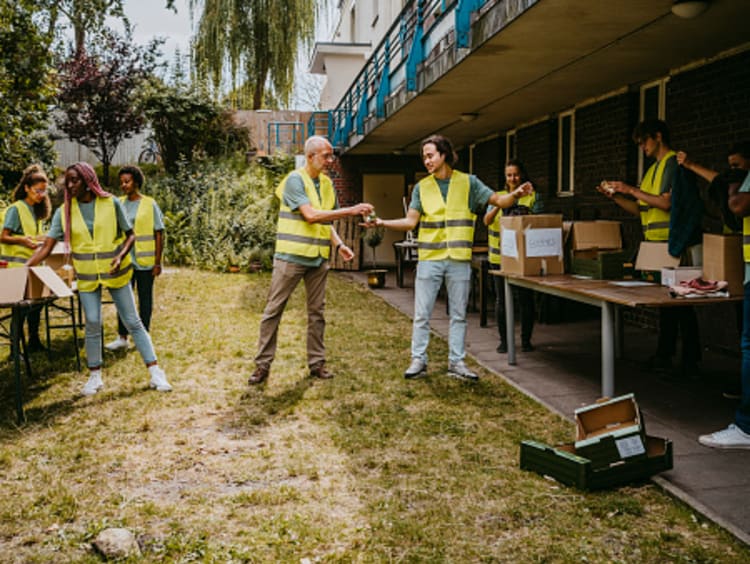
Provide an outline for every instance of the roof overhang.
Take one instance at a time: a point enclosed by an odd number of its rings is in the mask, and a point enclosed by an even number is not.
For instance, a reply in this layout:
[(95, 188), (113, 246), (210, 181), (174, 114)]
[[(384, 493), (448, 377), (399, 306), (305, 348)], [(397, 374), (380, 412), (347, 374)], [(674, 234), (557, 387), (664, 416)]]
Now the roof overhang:
[(364, 58), (368, 55), (372, 48), (371, 43), (349, 43), (327, 42), (316, 42), (313, 52), (309, 68), (309, 72), (313, 74), (326, 74), (326, 66), (325, 61), (327, 57), (344, 56), (360, 56)]

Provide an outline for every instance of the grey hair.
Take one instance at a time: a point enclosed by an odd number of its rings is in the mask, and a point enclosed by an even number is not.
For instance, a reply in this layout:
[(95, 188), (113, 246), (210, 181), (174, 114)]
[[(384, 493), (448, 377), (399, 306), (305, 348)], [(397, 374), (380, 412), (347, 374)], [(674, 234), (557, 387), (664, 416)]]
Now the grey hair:
[(325, 137), (321, 136), (310, 136), (306, 141), (304, 147), (304, 152), (306, 156), (312, 155), (322, 147), (331, 146), (330, 142)]

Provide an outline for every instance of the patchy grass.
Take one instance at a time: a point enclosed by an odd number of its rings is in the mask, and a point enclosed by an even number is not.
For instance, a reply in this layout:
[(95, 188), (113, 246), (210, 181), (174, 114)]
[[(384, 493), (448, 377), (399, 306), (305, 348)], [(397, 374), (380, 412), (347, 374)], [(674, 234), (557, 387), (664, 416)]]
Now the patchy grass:
[[(476, 386), (445, 378), (434, 363), (426, 380), (404, 381), (402, 371), (409, 359), (410, 321), (360, 286), (332, 276), (329, 280), (327, 342), (329, 363), (337, 378), (327, 382), (306, 378), (304, 292), (295, 293), (282, 320), (279, 351), (267, 386), (248, 388), (245, 380), (252, 370), (258, 325), (269, 284), (269, 275), (225, 275), (175, 269), (158, 280), (153, 340), (175, 391), (165, 395), (147, 390), (148, 376), (136, 352), (105, 356), (104, 391), (89, 399), (77, 395), (87, 376), (75, 372), (71, 340), (61, 331), (55, 331), (55, 363), (38, 354), (33, 363), (37, 377), (27, 388), (27, 425), (16, 428), (9, 364), (4, 361), (0, 417), (0, 558), (3, 562), (99, 562), (89, 543), (103, 527), (124, 526), (138, 534), (145, 562), (396, 561), (471, 562), (731, 562), (750, 561), (749, 549), (649, 483), (596, 494), (580, 492), (518, 469), (518, 442), (526, 437), (560, 443), (572, 436), (572, 426), (477, 366), (483, 378)], [(112, 306), (106, 306), (106, 337), (114, 336), (115, 320)], [(431, 357), (446, 358), (446, 343), (433, 338)]]

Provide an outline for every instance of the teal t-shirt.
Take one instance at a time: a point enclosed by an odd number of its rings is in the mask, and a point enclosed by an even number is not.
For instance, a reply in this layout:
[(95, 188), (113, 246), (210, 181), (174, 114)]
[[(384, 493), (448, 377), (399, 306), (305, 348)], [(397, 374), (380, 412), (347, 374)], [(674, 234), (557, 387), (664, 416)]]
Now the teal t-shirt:
[[(128, 199), (122, 202), (125, 213), (125, 216), (131, 225), (135, 225), (135, 220), (139, 207), (143, 200), (140, 199), (132, 201)], [(153, 201), (154, 223), (154, 231), (163, 231), (164, 229), (163, 215), (156, 201)], [(148, 266), (143, 266), (138, 263), (135, 253), (135, 244), (131, 249), (131, 257), (135, 270), (150, 270), (154, 267)]]
[[(24, 233), (19, 213), (15, 206), (11, 206), (7, 208), (4, 219), (2, 229), (8, 229), (12, 235), (27, 235), (32, 236), (37, 234), (34, 233), (28, 234)], [(32, 206), (31, 206), (26, 202), (22, 200), (23, 205), (27, 207), (31, 213), (36, 222), (36, 215)]]
[[(494, 191), (483, 183), (474, 175), (469, 175), (470, 184), (469, 201), (469, 207), (472, 212), (476, 214), (482, 213), (487, 202), (494, 192)], [(420, 214), (424, 213), (421, 202), (420, 183), (418, 182), (413, 188), (411, 201), (409, 207), (419, 212)], [(444, 200), (446, 199), (450, 182), (450, 179), (436, 179), (439, 189)]]
[[(303, 177), (296, 170), (290, 174), (285, 183), (283, 195), (283, 203), (293, 211), (296, 211), (301, 206), (307, 204), (311, 204), (305, 189)], [(326, 260), (322, 257), (311, 258), (285, 253), (275, 253), (274, 257), (289, 262), (299, 264), (303, 266), (317, 268)], [(320, 199), (320, 182), (319, 178), (313, 178), (313, 183)], [(334, 202), (334, 209), (338, 209), (338, 203)]]
[[(49, 231), (46, 236), (53, 238), (58, 241), (64, 240), (64, 233), (61, 222), (61, 214), (64, 206), (60, 206), (54, 213)], [(84, 203), (79, 202), (79, 207), (85, 223), (91, 235), (93, 235), (93, 229), (95, 218), (95, 198), (92, 202)], [(118, 198), (113, 198), (118, 224), (118, 234), (127, 231), (132, 230), (132, 226), (126, 216), (122, 204)]]

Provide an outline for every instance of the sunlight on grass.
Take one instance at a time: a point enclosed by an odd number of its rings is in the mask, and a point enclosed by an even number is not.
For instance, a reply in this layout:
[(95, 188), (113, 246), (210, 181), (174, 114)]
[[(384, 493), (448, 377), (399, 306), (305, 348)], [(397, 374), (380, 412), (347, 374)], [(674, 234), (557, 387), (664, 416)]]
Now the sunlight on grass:
[[(54, 362), (39, 354), (32, 359), (36, 376), (26, 392), (27, 425), (16, 428), (10, 377), (3, 380), (0, 464), (0, 560), (17, 562), (100, 561), (90, 550), (91, 539), (105, 527), (127, 526), (139, 537), (145, 562), (245, 562), (355, 561), (464, 562), (471, 561), (548, 562), (737, 562), (750, 560), (749, 550), (648, 483), (599, 493), (583, 493), (518, 469), (518, 442), (528, 437), (552, 443), (568, 441), (572, 426), (478, 366), (481, 381), (472, 386), (444, 377), (444, 367), (435, 361), (424, 381), (405, 381), (401, 373), (409, 357), (411, 321), (360, 286), (333, 275), (329, 278), (326, 341), (328, 362), (337, 377), (326, 382), (308, 379), (305, 352), (306, 319), (303, 290), (297, 291), (288, 304), (279, 335), (279, 351), (266, 386), (248, 388), (261, 316), (270, 280), (269, 274), (227, 275), (175, 269), (158, 279), (152, 335), (159, 358), (176, 390), (168, 395), (148, 390), (148, 374), (136, 351), (105, 355), (104, 391), (88, 399), (78, 393), (87, 376), (76, 372), (71, 338), (61, 330), (54, 334)], [(114, 335), (116, 320), (112, 306), (105, 306), (105, 339)], [(429, 356), (443, 360), (447, 355), (445, 341), (433, 338)], [(11, 374), (6, 360), (0, 367)]]

